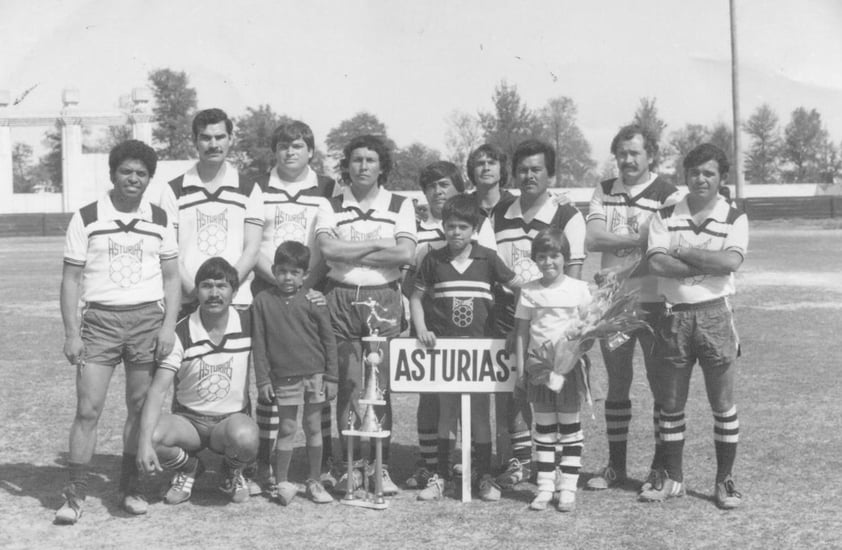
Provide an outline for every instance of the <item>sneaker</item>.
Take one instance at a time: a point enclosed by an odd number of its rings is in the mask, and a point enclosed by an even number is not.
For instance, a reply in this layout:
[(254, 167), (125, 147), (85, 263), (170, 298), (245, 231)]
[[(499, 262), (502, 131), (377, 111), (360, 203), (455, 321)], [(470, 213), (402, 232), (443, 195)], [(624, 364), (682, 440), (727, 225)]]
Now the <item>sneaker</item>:
[(298, 492), (296, 484), (285, 481), (272, 485), (269, 489), (269, 499), (282, 505), (285, 506), (289, 505), (296, 496)]
[(124, 494), (122, 501), (122, 508), (128, 513), (132, 515), (143, 515), (147, 513), (148, 509), (148, 503), (145, 496), (135, 491)]
[(164, 503), (173, 505), (182, 503), (190, 499), (192, 492), (192, 488), (196, 478), (204, 471), (204, 464), (196, 457), (192, 457), (182, 469), (176, 471), (174, 476), (171, 481), (170, 486), (164, 497)]
[(715, 496), (718, 507), (727, 510), (734, 509), (740, 506), (742, 496), (736, 489), (735, 484), (731, 476), (729, 474), (723, 481), (716, 484), (715, 491)]
[(321, 483), (318, 480), (310, 479), (306, 481), (306, 496), (315, 503), (320, 504), (330, 503), (335, 500), (330, 496)]
[[(355, 466), (352, 470), (352, 477), (351, 484), (352, 492), (362, 488), (363, 482), (363, 475), (360, 466), (355, 465)], [(347, 469), (343, 469), (343, 472), (338, 481), (335, 487), (339, 492), (347, 493), (348, 485), (348, 474)]]
[(649, 491), (653, 489), (661, 489), (663, 485), (665, 474), (664, 470), (655, 469), (651, 469), (646, 479), (640, 488), (639, 492)]
[(489, 502), (499, 501), (501, 497), (501, 490), (499, 486), (495, 481), (490, 474), (485, 474), (479, 479), (478, 489), (478, 493), (481, 500)]
[(496, 478), (496, 481), (501, 488), (506, 489), (510, 489), (522, 481), (529, 479), (530, 473), (529, 463), (523, 463), (516, 458), (511, 458), (506, 470)]
[(85, 498), (77, 495), (75, 486), (70, 483), (63, 491), (63, 496), (65, 500), (62, 506), (56, 511), (54, 523), (61, 525), (73, 525), (82, 517), (82, 508)]
[(226, 467), (228, 474), (220, 485), (218, 490), (230, 496), (232, 502), (237, 503), (241, 503), (249, 499), (250, 493), (241, 469), (229, 469)]
[(428, 480), (426, 487), (419, 492), (417, 496), (417, 500), (422, 501), (438, 501), (443, 499), (445, 495), (445, 491), (447, 487), (447, 482), (436, 474), (433, 474)]
[(625, 481), (627, 476), (625, 471), (617, 470), (609, 464), (597, 475), (589, 479), (586, 484), (587, 489), (592, 490), (603, 490), (620, 485)]
[(566, 513), (571, 512), (575, 509), (576, 493), (575, 491), (565, 490), (560, 490), (556, 504), (556, 509), (560, 512)]
[(338, 480), (333, 457), (329, 457), (324, 466), (324, 471), (320, 474), (319, 481), (325, 489), (332, 490), (337, 486)]
[(682, 497), (686, 494), (683, 482), (674, 481), (665, 475), (661, 488), (654, 488), (643, 492), (639, 495), (638, 500), (644, 502), (662, 502), (670, 498)]
[[(397, 494), (400, 490), (397, 486), (392, 480), (387, 469), (384, 465), (381, 469), (382, 475), (382, 489), (384, 496), (392, 496)], [(371, 478), (372, 491), (374, 487), (374, 479), (373, 474)]]
[(243, 474), (250, 496), (257, 496), (262, 494), (263, 490), (260, 481), (266, 479), (265, 475), (261, 477), (259, 474), (259, 467), (254, 463), (247, 466), (243, 469)]
[(428, 481), (434, 474), (433, 472), (426, 468), (425, 462), (420, 461), (418, 467), (411, 477), (406, 480), (405, 484), (407, 488), (414, 489), (419, 489), (425, 487)]
[(542, 511), (547, 509), (549, 504), (552, 500), (553, 496), (553, 491), (538, 491), (535, 497), (529, 505), (529, 509), (536, 511)]

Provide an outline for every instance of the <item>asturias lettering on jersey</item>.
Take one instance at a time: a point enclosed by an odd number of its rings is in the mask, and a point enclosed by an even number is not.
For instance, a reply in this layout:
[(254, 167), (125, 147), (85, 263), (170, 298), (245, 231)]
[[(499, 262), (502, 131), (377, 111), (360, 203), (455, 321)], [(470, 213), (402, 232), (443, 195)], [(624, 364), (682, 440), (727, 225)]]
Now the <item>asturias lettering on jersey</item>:
[[(732, 206), (720, 196), (709, 217), (697, 224), (690, 213), (686, 198), (675, 205), (662, 209), (652, 223), (650, 230), (650, 247), (647, 253), (647, 259), (658, 253), (668, 254), (677, 247), (694, 248), (715, 251), (733, 250), (744, 257), (748, 244), (748, 221), (746, 215)], [(712, 275), (709, 274), (678, 279), (658, 277), (658, 290), (670, 304), (689, 303), (697, 303), (734, 294), (734, 281), (733, 274), (723, 275)]]
[(249, 355), (251, 350), (250, 324), (248, 314), (231, 308), (225, 335), (218, 345), (212, 342), (202, 324), (198, 311), (179, 322), (176, 328), (176, 342), (172, 353), (158, 367), (175, 371), (175, 401), (181, 406), (197, 414), (212, 416), (229, 414), (242, 411), (248, 404)]
[(73, 265), (84, 266), (82, 284), (82, 301), (114, 306), (131, 305), (163, 299), (163, 281), (160, 264), (162, 260), (175, 259), (178, 255), (172, 230), (167, 224), (167, 216), (161, 208), (143, 201), (136, 213), (122, 213), (114, 209), (109, 195), (100, 200), (86, 205), (75, 214), (68, 228), (64, 257), (65, 262)]

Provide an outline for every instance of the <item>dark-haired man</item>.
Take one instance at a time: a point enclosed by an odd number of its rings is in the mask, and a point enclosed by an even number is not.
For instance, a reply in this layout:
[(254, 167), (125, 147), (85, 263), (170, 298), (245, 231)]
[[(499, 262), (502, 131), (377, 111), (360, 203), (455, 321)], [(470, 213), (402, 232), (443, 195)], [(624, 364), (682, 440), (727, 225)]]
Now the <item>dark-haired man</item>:
[(727, 181), (729, 164), (726, 154), (718, 147), (705, 143), (694, 149), (682, 160), (689, 192), (681, 201), (660, 211), (653, 220), (649, 232), (647, 257), (650, 271), (658, 277), (658, 290), (666, 299), (665, 310), (656, 326), (656, 396), (661, 408), (659, 420), (665, 474), (660, 484), (640, 493), (641, 501), (660, 501), (685, 495), (682, 463), (685, 426), (684, 408), (687, 400), (693, 366), (698, 362), (703, 372), (707, 396), (714, 416), (714, 439), (717, 469), (714, 488), (715, 501), (720, 508), (733, 509), (741, 504), (741, 495), (736, 489), (732, 474), (739, 436), (739, 425), (734, 393), (739, 342), (729, 299), (734, 293), (734, 274), (742, 264), (748, 245), (748, 221), (746, 215), (731, 205), (718, 191)]
[(180, 256), (180, 268), (184, 314), (196, 308), (194, 278), (199, 266), (210, 257), (221, 256), (235, 267), (242, 283), (240, 292), (234, 297), (234, 306), (247, 308), (251, 301), (250, 282), (259, 251), (263, 227), (262, 196), (260, 186), (239, 174), (234, 166), (227, 162), (227, 155), (233, 143), (233, 123), (224, 111), (213, 108), (201, 111), (195, 116), (192, 124), (193, 138), (199, 159), (186, 173), (170, 181), (163, 191), (161, 205), (172, 219), (177, 231)]
[[(127, 416), (123, 433), (123, 456), (119, 483), (123, 509), (132, 514), (146, 514), (147, 504), (140, 490), (137, 470), (134, 464), (140, 414), (156, 360), (166, 356), (173, 347), (175, 323), (179, 305), (178, 253), (174, 232), (165, 212), (145, 199), (144, 193), (156, 170), (157, 157), (153, 149), (140, 141), (128, 140), (113, 148), (108, 158), (113, 188), (106, 197), (83, 207), (75, 213), (68, 227), (65, 245), (60, 300), (65, 335), (64, 354), (76, 370), (77, 407), (70, 433), (68, 465), (69, 481), (64, 490), (65, 501), (54, 517), (57, 524), (74, 524), (80, 519), (87, 491), (90, 463), (95, 447), (97, 425), (105, 403), (108, 386), (117, 364), (122, 362), (125, 368)], [(80, 321), (78, 309), (80, 298), (84, 305)]]
[[(617, 163), (619, 177), (603, 181), (594, 190), (587, 219), (586, 245), (589, 251), (601, 252), (601, 269), (612, 268), (641, 257), (646, 249), (649, 223), (658, 210), (679, 200), (681, 195), (674, 186), (654, 172), (659, 145), (650, 131), (638, 125), (629, 125), (620, 129), (611, 142), (611, 152)], [(627, 442), (632, 412), (630, 392), (633, 375), (633, 358), (636, 342), (640, 343), (648, 380), (654, 396), (654, 337), (650, 331), (640, 330), (630, 335), (629, 340), (614, 349), (602, 340), (600, 345), (607, 372), (608, 388), (604, 406), (609, 453), (608, 463), (599, 474), (588, 480), (587, 487), (593, 490), (601, 490), (620, 485), (627, 479), (626, 466)], [(656, 316), (663, 307), (663, 300), (657, 291), (657, 280), (642, 269), (641, 276), (628, 281), (628, 290), (639, 289), (641, 302), (651, 316)], [(655, 450), (649, 474), (641, 489), (646, 490), (659, 482), (662, 470), (661, 448), (658, 433), (659, 403), (653, 403), (653, 417), (655, 436)]]
[[(197, 310), (180, 321), (176, 328), (176, 341), (172, 352), (162, 360), (155, 372), (142, 413), (139, 435), (137, 466), (149, 473), (165, 470), (175, 472), (164, 499), (167, 504), (178, 504), (190, 499), (195, 478), (203, 471), (203, 465), (196, 454), (205, 447), (223, 455), (224, 478), (219, 488), (235, 502), (243, 502), (249, 498), (249, 490), (241, 470), (256, 458), (258, 443), (258, 428), (248, 414), (249, 357), (251, 350), (251, 332), (249, 314), (231, 307), (232, 298), (239, 288), (239, 279), (235, 268), (222, 258), (214, 257), (203, 263), (197, 271), (194, 282), (199, 305)], [(172, 414), (161, 414), (164, 398), (175, 383)]]

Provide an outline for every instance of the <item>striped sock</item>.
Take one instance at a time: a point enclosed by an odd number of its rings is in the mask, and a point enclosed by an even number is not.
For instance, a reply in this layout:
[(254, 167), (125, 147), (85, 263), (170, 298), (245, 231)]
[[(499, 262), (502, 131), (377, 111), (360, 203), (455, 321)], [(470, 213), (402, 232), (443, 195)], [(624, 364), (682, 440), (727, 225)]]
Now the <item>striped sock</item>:
[(609, 463), (615, 470), (624, 473), (626, 470), (627, 442), (630, 424), (632, 416), (630, 399), (625, 401), (605, 401), (605, 408), (606, 431), (609, 449)]
[(69, 484), (74, 486), (75, 493), (80, 499), (85, 499), (87, 491), (90, 475), (90, 466), (86, 463), (82, 463), (68, 462), (69, 478)]
[(437, 472), (438, 459), (437, 450), (438, 440), (437, 431), (434, 426), (432, 430), (427, 429), (423, 431), (419, 426), (418, 433), (420, 455), (425, 467), (432, 472)]
[(333, 449), (332, 445), (333, 441), (332, 436), (332, 415), (330, 402), (326, 402), (321, 412), (322, 453), (322, 466), (326, 466), (333, 453)]
[(532, 456), (532, 438), (529, 430), (518, 432), (510, 433), (510, 437), (512, 450), (512, 456), (518, 460), (523, 465), (527, 465), (531, 462)]
[(660, 407), (657, 403), (653, 405), (653, 424), (655, 448), (653, 458), (650, 469), (655, 470), (659, 470), (663, 468), (663, 447), (659, 432), (660, 412)]
[(539, 491), (555, 491), (555, 449), (558, 438), (556, 413), (535, 412), (533, 416), (535, 424), (533, 435), (537, 467), (537, 483)]
[(259, 430), (259, 440), (258, 461), (262, 464), (269, 464), (271, 459), (271, 454), (272, 450), (275, 446), (275, 442), (280, 424), (278, 408), (274, 402), (265, 403), (258, 400), (256, 408), (256, 418)]
[(727, 476), (731, 475), (736, 456), (739, 437), (739, 423), (736, 405), (734, 405), (729, 410), (722, 413), (718, 413), (714, 412), (714, 439), (717, 463), (717, 467), (716, 482), (718, 483), (724, 480)]
[(683, 465), (682, 467), (685, 427), (685, 415), (683, 410), (672, 413), (667, 413), (661, 409), (659, 419), (659, 429), (661, 438), (663, 442), (663, 456), (665, 469), (670, 479), (680, 482), (683, 481)]
[(162, 468), (166, 470), (179, 470), (187, 464), (190, 457), (186, 451), (182, 448), (178, 448), (178, 454), (172, 459), (161, 463)]
[(561, 448), (561, 458), (559, 464), (561, 475), (560, 490), (576, 491), (581, 465), (584, 438), (580, 420), (580, 413), (558, 413), (559, 444)]

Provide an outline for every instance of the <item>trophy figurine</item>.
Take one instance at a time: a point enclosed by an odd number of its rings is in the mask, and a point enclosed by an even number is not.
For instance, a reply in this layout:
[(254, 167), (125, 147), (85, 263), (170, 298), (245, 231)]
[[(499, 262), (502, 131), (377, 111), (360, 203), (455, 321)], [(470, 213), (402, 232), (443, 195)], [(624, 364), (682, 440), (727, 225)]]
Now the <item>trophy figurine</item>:
[[(359, 400), (357, 410), (350, 413), (347, 428), (340, 433), (347, 438), (347, 484), (346, 495), (340, 502), (348, 505), (380, 510), (387, 509), (388, 503), (383, 497), (382, 480), (382, 440), (390, 435), (390, 431), (382, 429), (381, 420), (377, 418), (374, 407), (386, 404), (383, 394), (383, 390), (378, 387), (378, 372), (384, 357), (383, 346), (388, 339), (379, 335), (379, 326), (394, 326), (398, 322), (394, 319), (383, 318), (380, 314), (385, 309), (370, 296), (366, 301), (352, 302), (352, 305), (367, 307), (369, 311), (366, 321), (369, 335), (362, 338), (365, 369), (363, 394)], [(375, 448), (374, 475), (374, 494), (368, 492), (369, 482), (369, 469), (367, 464), (363, 468), (363, 491), (355, 495), (353, 484), (353, 437), (369, 440), (369, 444), (373, 443)], [(355, 429), (355, 415), (359, 420), (359, 427)]]

